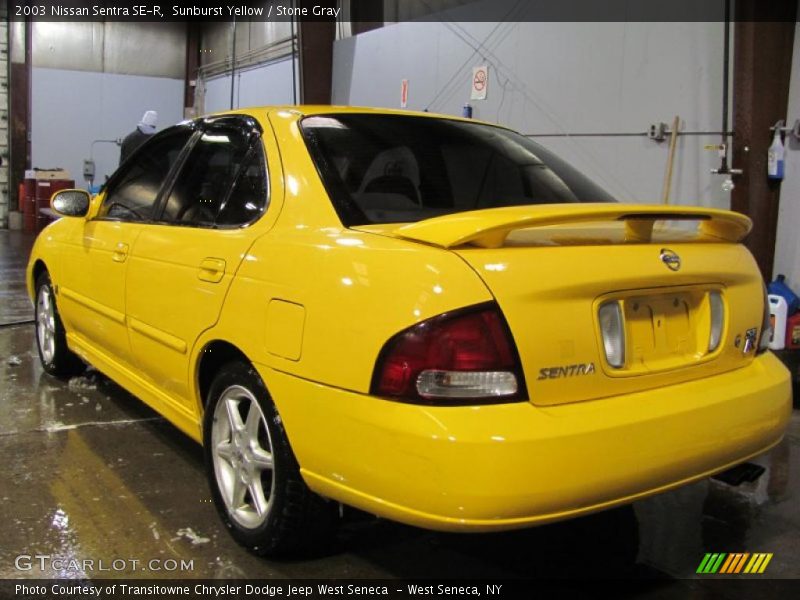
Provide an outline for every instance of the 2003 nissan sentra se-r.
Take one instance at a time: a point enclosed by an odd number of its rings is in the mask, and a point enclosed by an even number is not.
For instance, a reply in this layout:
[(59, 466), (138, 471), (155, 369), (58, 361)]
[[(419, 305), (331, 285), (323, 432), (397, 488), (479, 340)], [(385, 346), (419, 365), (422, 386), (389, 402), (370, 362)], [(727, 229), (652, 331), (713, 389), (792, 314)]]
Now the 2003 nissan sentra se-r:
[(158, 133), (123, 164), (96, 198), (76, 190), (54, 194), (52, 205), (63, 217), (40, 234), (29, 262), (28, 285), (36, 307), (37, 340), (44, 369), (66, 377), (89, 363), (132, 392), (204, 446), (211, 489), (219, 513), (235, 539), (255, 552), (274, 555), (300, 549), (334, 528), (339, 502), (402, 522), (439, 530), (486, 531), (526, 527), (622, 504), (726, 470), (778, 444), (792, 409), (788, 371), (765, 349), (769, 331), (762, 279), (742, 240), (751, 226), (746, 216), (711, 208), (621, 205), (559, 158), (517, 133), (489, 124), (425, 114), (329, 107), (250, 109), (180, 124)]

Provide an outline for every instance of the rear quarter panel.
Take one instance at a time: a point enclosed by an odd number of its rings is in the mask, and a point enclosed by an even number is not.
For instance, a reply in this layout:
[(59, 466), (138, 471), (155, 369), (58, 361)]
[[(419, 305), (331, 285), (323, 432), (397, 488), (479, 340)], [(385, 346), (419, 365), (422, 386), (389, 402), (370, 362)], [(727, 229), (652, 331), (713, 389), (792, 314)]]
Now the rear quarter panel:
[[(274, 233), (259, 239), (250, 250), (234, 280), (216, 333), (234, 342), (252, 359), (271, 368), (324, 384), (366, 393), (369, 389), (377, 355), (386, 341), (396, 333), (420, 321), (447, 311), (491, 300), (492, 296), (474, 272), (458, 257), (450, 252), (370, 234), (328, 228), (324, 230)], [(275, 302), (282, 302), (282, 308), (275, 309)], [(280, 340), (271, 334), (280, 333)]]

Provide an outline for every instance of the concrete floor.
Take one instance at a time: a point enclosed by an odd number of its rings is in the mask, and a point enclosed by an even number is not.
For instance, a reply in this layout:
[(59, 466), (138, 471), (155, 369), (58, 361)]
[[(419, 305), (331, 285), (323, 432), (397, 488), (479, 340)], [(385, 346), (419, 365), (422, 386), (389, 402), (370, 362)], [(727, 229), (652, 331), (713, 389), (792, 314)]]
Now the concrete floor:
[[(0, 579), (69, 577), (316, 578), (459, 578), (612, 577), (638, 580), (646, 597), (705, 597), (710, 578), (694, 574), (705, 552), (774, 552), (765, 578), (800, 578), (800, 415), (796, 409), (785, 441), (757, 461), (768, 469), (758, 482), (733, 488), (716, 481), (705, 481), (613, 511), (520, 532), (486, 535), (461, 535), (434, 533), (379, 520), (355, 520), (345, 525), (335, 551), (309, 560), (273, 561), (253, 557), (228, 538), (210, 502), (200, 448), (148, 408), (95, 370), (64, 383), (43, 373), (38, 363), (32, 324), (0, 325), (0, 496)], [(0, 315), (12, 322), (30, 318), (30, 307), (22, 309), (19, 265), (29, 250), (30, 238), (0, 230)], [(19, 554), (47, 554), (54, 557), (101, 560), (108, 566), (114, 559), (129, 559), (121, 569), (110, 572), (14, 568)], [(192, 560), (192, 569), (163, 572), (142, 570), (142, 564), (152, 559)], [(734, 587), (717, 597), (744, 597), (745, 588)]]
[(25, 270), (27, 259), (35, 237), (20, 231), (11, 231), (0, 229), (0, 326), (33, 319), (33, 307), (25, 291)]

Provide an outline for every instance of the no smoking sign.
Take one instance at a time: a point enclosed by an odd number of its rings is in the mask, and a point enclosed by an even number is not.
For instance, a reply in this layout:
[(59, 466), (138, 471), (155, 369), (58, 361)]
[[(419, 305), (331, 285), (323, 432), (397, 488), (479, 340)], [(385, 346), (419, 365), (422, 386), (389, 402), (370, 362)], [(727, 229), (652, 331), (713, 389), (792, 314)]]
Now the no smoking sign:
[(488, 84), (488, 66), (485, 65), (473, 68), (471, 90), (471, 100), (482, 100), (486, 99)]

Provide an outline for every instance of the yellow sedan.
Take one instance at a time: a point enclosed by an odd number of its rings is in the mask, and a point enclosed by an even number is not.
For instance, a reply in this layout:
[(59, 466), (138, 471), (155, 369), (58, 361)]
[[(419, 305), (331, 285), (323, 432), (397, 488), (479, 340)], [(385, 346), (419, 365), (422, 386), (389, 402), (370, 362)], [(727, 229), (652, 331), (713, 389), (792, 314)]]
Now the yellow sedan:
[(158, 133), (123, 163), (96, 198), (76, 189), (55, 194), (51, 206), (63, 217), (40, 234), (29, 261), (28, 287), (36, 308), (37, 341), (42, 364), (52, 376), (69, 376), (91, 364), (147, 403), (204, 446), (210, 487), (219, 514), (236, 540), (260, 555), (298, 552), (335, 531), (339, 502), (401, 522), (439, 530), (488, 531), (532, 526), (626, 503), (723, 471), (765, 451), (781, 440), (791, 409), (789, 373), (765, 348), (770, 334), (762, 281), (753, 258), (740, 242), (751, 227), (746, 216), (716, 209), (621, 204), (548, 150), (511, 130), (483, 123), (421, 113), (322, 106), (250, 109), (182, 123)]

